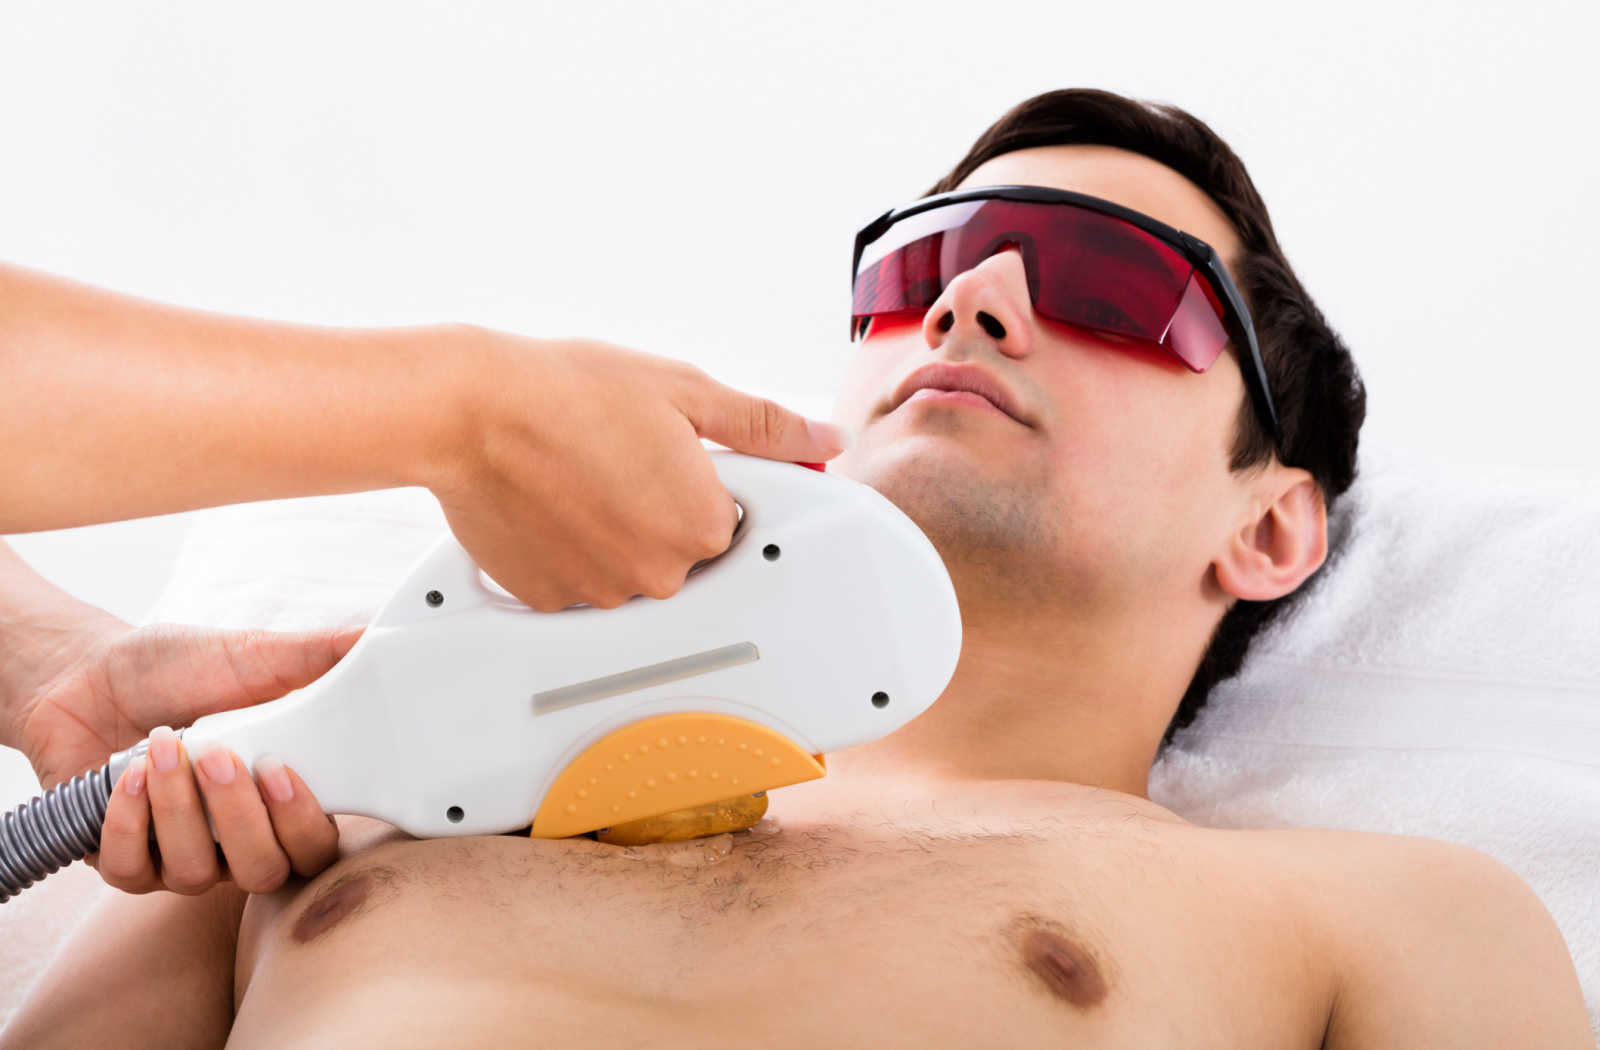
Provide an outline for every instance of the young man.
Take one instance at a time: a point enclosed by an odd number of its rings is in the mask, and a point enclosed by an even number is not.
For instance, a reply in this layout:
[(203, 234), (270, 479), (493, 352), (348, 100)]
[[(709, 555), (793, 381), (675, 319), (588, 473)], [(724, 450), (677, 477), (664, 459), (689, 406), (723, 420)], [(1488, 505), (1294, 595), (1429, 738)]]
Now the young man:
[[(225, 885), (193, 899), (165, 894), (105, 901), (0, 1044), (74, 1047), (98, 1038), (174, 1047), (485, 1045), (513, 1040), (551, 1046), (780, 1046), (1587, 1047), (1593, 1045), (1571, 960), (1549, 913), (1511, 871), (1472, 850), (1420, 839), (1320, 830), (1231, 831), (1196, 828), (1145, 798), (1147, 771), (1163, 739), (1195, 712), (1211, 682), (1235, 669), (1251, 630), (1324, 561), (1326, 503), (1350, 484), (1363, 397), (1348, 356), (1287, 270), (1243, 167), (1197, 120), (1097, 92), (1056, 92), (1024, 103), (993, 127), (936, 192), (1015, 185), (1045, 190), (972, 197), (885, 217), (858, 244), (855, 330), (865, 334), (834, 414), (860, 436), (832, 468), (879, 488), (914, 518), (939, 549), (958, 588), (966, 634), (951, 686), (928, 712), (892, 737), (830, 756), (827, 778), (772, 792), (769, 816), (748, 833), (646, 848), (501, 836), (415, 842), (375, 822), (340, 818), (342, 859), (315, 879), (251, 899)], [(1262, 369), (1231, 290), (1236, 281), (1256, 324)], [(1209, 245), (1233, 279), (1207, 268)]]

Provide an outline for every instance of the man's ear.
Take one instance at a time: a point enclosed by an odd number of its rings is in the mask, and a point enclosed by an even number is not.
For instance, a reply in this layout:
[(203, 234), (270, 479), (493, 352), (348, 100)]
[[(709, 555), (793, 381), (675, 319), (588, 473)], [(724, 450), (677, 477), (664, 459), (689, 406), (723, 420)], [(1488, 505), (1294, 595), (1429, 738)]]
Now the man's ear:
[(1254, 502), (1252, 513), (1229, 537), (1225, 549), (1213, 564), (1220, 587), (1238, 599), (1266, 602), (1292, 592), (1324, 562), (1327, 548), (1325, 503), (1320, 488), (1307, 471), (1287, 468), (1272, 473), (1272, 487), (1266, 491), (1267, 503)]

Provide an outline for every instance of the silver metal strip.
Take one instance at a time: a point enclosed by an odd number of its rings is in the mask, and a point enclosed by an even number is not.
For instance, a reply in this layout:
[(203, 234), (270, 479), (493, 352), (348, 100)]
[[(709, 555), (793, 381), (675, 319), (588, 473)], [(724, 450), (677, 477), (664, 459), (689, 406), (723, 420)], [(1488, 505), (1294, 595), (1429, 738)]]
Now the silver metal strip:
[(743, 642), (538, 693), (533, 696), (534, 713), (538, 715), (605, 698), (760, 660), (759, 651), (753, 643)]

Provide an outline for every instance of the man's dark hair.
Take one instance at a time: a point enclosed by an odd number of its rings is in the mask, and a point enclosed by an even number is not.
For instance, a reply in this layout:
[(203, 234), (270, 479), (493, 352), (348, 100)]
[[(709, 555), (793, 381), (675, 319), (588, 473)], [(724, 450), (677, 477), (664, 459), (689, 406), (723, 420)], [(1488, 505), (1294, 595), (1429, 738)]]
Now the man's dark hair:
[[(1018, 104), (984, 132), (956, 167), (925, 194), (951, 191), (980, 165), (996, 156), (1033, 147), (1073, 144), (1107, 145), (1147, 156), (1181, 174), (1207, 194), (1228, 218), (1242, 242), (1238, 258), (1224, 260), (1252, 315), (1281, 430), (1280, 462), (1307, 470), (1319, 485), (1328, 510), (1355, 479), (1358, 435), (1365, 416), (1365, 390), (1349, 350), (1328, 324), (1293, 272), (1276, 239), (1267, 209), (1240, 159), (1208, 125), (1178, 107), (1126, 98), (1103, 90), (1075, 89), (1048, 92)], [(1163, 747), (1200, 712), (1213, 686), (1237, 673), (1253, 636), (1308, 590), (1304, 584), (1294, 592), (1269, 602), (1237, 600), (1222, 617), (1162, 739)], [(1274, 453), (1272, 440), (1246, 396), (1241, 397), (1229, 467), (1236, 472), (1269, 463)]]

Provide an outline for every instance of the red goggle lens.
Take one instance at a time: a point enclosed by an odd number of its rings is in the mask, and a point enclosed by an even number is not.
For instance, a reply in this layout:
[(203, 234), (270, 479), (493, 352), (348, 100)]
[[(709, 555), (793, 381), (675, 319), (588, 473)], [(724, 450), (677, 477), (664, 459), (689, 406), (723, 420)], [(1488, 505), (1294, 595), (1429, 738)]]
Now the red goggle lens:
[(1001, 251), (1015, 247), (1021, 252), (1034, 310), (1047, 319), (1163, 345), (1196, 373), (1209, 368), (1228, 341), (1220, 299), (1202, 274), (1174, 247), (1128, 222), (1084, 208), (1063, 204), (992, 199), (954, 203), (906, 217), (864, 248), (853, 290), (852, 335), (863, 318), (928, 309), (952, 279)]

